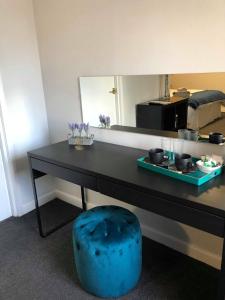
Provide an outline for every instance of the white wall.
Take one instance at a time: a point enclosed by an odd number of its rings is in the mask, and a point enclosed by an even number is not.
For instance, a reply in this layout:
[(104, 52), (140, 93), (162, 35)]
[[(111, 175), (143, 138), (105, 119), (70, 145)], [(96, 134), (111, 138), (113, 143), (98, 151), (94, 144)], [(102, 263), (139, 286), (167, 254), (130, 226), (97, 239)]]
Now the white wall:
[[(26, 153), (27, 151), (41, 146), (48, 143), (49, 139), (48, 132), (48, 127), (42, 82), (39, 58), (33, 13), (32, 0), (0, 0), (0, 69), (1, 75), (0, 82), (1, 92), (0, 103), (3, 113), (3, 119), (6, 136), (6, 145), (7, 149), (10, 178), (12, 191), (11, 196), (15, 202), (14, 213), (20, 215), (29, 210), (33, 207), (33, 196), (31, 186)], [(39, 190), (42, 195), (50, 191), (51, 187), (47, 185), (41, 186)]]
[[(9, 194), (8, 192), (6, 179), (5, 170), (3, 162), (1, 146), (0, 149), (0, 221), (1, 221), (11, 216), (12, 215), (10, 203)], [(1, 145), (1, 138), (0, 140), (0, 147)]]
[(225, 49), (225, 20), (224, 16), (225, 4), (223, 0), (195, 0), (185, 1), (175, 0), (169, 1), (147, 0), (122, 0), (37, 0), (33, 0), (36, 19), (40, 53), (47, 104), (50, 134), (53, 141), (66, 137), (66, 121), (74, 119), (79, 121), (80, 115), (78, 81), (78, 76), (107, 75), (128, 75), (163, 73), (169, 74), (174, 73), (218, 71), (224, 71), (225, 67), (224, 53)]
[(11, 200), (10, 193), (10, 187), (7, 180), (7, 172), (9, 169), (7, 166), (7, 157), (6, 144), (5, 127), (4, 129), (3, 111), (1, 105), (1, 99), (3, 99), (3, 91), (1, 81), (1, 75), (0, 78), (0, 221), (1, 221), (11, 216), (14, 211), (15, 207), (13, 207), (13, 206), (10, 200)]
[[(147, 74), (224, 71), (225, 67), (224, 55), (225, 51), (225, 20), (224, 16), (225, 4), (224, 0), (198, 0), (183, 1), (177, 0), (168, 1), (148, 0), (107, 0), (33, 0), (36, 20), (40, 53), (47, 107), (51, 140), (53, 142), (64, 139), (67, 133), (67, 121), (72, 120), (80, 121), (80, 106), (77, 76)], [(190, 255), (200, 258), (218, 266), (218, 255), (221, 249), (219, 240), (211, 236), (179, 224), (155, 216), (140, 210), (136, 210), (143, 224), (147, 226), (146, 234), (156, 239), (160, 239), (165, 243), (171, 243), (181, 251), (186, 252), (190, 251)], [(61, 196), (68, 200), (79, 200), (80, 194), (79, 190), (60, 181), (58, 188)], [(114, 141), (122, 143), (125, 135), (121, 133), (120, 136), (114, 136)], [(92, 203), (97, 203), (96, 196), (91, 192), (89, 199)], [(150, 137), (146, 145), (151, 145), (152, 138)], [(127, 135), (127, 139), (133, 140), (133, 136)], [(212, 257), (208, 255), (208, 251), (213, 253)]]
[(219, 90), (225, 92), (225, 74), (224, 72), (214, 73), (194, 74), (179, 74), (173, 75), (170, 77), (170, 81), (171, 85), (170, 86), (172, 89), (176, 89), (180, 87), (185, 87), (188, 89), (207, 90)]

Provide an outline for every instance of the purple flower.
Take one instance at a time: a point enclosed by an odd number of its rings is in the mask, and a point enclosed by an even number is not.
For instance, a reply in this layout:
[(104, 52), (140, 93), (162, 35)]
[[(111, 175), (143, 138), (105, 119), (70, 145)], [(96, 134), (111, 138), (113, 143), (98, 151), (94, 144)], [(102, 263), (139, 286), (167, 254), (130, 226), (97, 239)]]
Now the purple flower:
[(105, 118), (106, 127), (107, 125), (109, 128), (110, 124), (110, 118), (111, 117), (107, 116)]
[(85, 124), (84, 123), (80, 123), (80, 125), (78, 125), (78, 129), (80, 134), (81, 135), (83, 128), (84, 130), (84, 126)]
[(102, 125), (106, 125), (106, 119), (105, 115), (101, 115), (101, 113), (99, 117), (100, 122)]
[(79, 127), (78, 123), (68, 123), (68, 126), (70, 130), (71, 130), (74, 135), (75, 131), (75, 130), (79, 129)]
[(68, 123), (68, 126), (71, 131), (74, 131), (75, 129), (74, 125), (76, 124), (72, 123)]
[(88, 134), (89, 128), (89, 123), (85, 124), (84, 122), (84, 129), (86, 133), (87, 134)]

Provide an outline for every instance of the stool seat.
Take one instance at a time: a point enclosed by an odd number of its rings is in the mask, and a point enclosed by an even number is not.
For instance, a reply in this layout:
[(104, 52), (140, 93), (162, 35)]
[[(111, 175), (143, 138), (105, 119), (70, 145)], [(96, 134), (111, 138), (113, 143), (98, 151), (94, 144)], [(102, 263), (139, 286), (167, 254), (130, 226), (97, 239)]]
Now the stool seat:
[(116, 206), (99, 206), (82, 213), (74, 222), (73, 229), (73, 240), (75, 263), (79, 279), (84, 289), (93, 294), (100, 297), (116, 297), (124, 295), (136, 286), (141, 273), (142, 253), (142, 241), (139, 221), (135, 215), (126, 209)]

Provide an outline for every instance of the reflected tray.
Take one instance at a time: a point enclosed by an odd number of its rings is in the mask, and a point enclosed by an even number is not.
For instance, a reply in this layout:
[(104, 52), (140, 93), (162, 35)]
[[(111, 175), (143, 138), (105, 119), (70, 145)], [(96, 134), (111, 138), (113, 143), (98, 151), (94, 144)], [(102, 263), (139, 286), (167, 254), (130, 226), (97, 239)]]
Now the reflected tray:
[[(162, 165), (160, 166), (152, 164), (148, 161), (148, 157), (142, 157), (137, 159), (137, 165), (148, 170), (165, 175), (169, 177), (177, 179), (191, 184), (199, 186), (207, 182), (213, 178), (221, 174), (222, 172), (222, 167), (210, 173), (204, 173), (194, 167), (190, 172), (182, 173), (176, 170), (175, 170), (173, 161), (171, 164), (171, 168), (166, 168)], [(200, 159), (194, 158), (192, 158), (193, 162), (194, 166), (195, 166), (196, 161)]]

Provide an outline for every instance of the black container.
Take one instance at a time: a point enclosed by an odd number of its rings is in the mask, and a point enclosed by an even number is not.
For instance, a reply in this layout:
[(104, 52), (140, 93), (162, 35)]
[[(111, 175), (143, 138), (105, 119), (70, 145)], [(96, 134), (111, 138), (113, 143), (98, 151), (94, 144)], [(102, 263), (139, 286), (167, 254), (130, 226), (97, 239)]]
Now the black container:
[(161, 164), (163, 162), (164, 158), (164, 150), (159, 148), (154, 148), (149, 150), (149, 159), (152, 164)]
[(192, 166), (192, 159), (191, 155), (187, 154), (183, 154), (179, 155), (176, 155), (175, 158), (175, 165), (177, 169), (177, 170), (181, 171), (190, 169)]
[(215, 144), (219, 144), (223, 143), (224, 139), (224, 137), (222, 133), (214, 132), (215, 133), (210, 133), (209, 136), (209, 142)]

